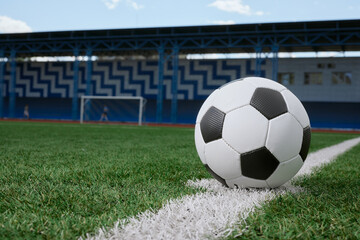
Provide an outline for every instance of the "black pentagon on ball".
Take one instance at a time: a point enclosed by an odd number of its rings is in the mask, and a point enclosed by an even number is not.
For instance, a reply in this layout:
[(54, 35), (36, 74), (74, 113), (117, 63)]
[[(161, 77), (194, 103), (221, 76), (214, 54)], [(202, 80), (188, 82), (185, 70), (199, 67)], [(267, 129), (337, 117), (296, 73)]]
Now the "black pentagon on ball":
[(222, 138), (222, 132), (225, 113), (224, 113), (215, 107), (211, 106), (208, 110), (204, 115), (200, 123), (200, 128), (203, 138), (206, 144), (207, 143)]
[(306, 158), (307, 157), (310, 145), (311, 139), (311, 129), (309, 125), (308, 127), (304, 128), (303, 133), (303, 137), (301, 149), (299, 154), (301, 157), (304, 162)]
[(254, 93), (250, 102), (251, 105), (255, 108), (267, 118), (270, 120), (288, 111), (286, 103), (281, 93), (275, 90), (267, 88), (257, 88)]
[(266, 180), (275, 170), (279, 164), (279, 161), (271, 153), (266, 147), (264, 147), (242, 154), (240, 158), (241, 160), (241, 165), (242, 175), (251, 178), (261, 180)]
[(206, 164), (204, 165), (205, 167), (212, 176), (221, 183), (225, 186), (228, 187), (227, 183), (226, 183), (225, 179), (222, 178), (218, 175)]

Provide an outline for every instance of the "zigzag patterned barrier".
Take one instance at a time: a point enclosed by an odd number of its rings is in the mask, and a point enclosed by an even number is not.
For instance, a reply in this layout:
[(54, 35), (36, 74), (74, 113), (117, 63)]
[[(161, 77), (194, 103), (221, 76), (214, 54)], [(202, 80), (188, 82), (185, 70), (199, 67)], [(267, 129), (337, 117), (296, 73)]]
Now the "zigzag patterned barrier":
[[(360, 117), (358, 110), (360, 105), (359, 82), (360, 71), (356, 67), (360, 63), (360, 58), (334, 58), (332, 59), (279, 59), (279, 72), (294, 72), (297, 79), (293, 86), (288, 86), (304, 103), (314, 127), (339, 128), (360, 128)], [(24, 105), (29, 104), (32, 118), (43, 118), (72, 119), (79, 110), (73, 105), (74, 71), (74, 62), (17, 62), (15, 91), (16, 99), (15, 109), (11, 109), (10, 83), (11, 75), (9, 62), (7, 62), (3, 70), (3, 84), (0, 96), (0, 117), (14, 116), (19, 118), (23, 116)], [(223, 84), (240, 77), (251, 76), (255, 75), (255, 59), (250, 60), (242, 59), (227, 59), (225, 60), (179, 60), (178, 71), (177, 100), (177, 119), (179, 123), (194, 123), (197, 112), (205, 98), (214, 90)], [(92, 63), (90, 90), (90, 95), (103, 96), (142, 96), (148, 99), (146, 111), (146, 120), (151, 122), (159, 120), (156, 117), (159, 73), (157, 60), (125, 60), (123, 61), (97, 61)], [(167, 61), (164, 65), (163, 80), (163, 122), (169, 122), (171, 113), (173, 67), (171, 61)], [(333, 85), (331, 81), (331, 71), (351, 72), (353, 79), (351, 85)], [(86, 82), (87, 74), (87, 62), (80, 62), (79, 69), (77, 98), (84, 95), (87, 88)], [(304, 85), (303, 80), (304, 71), (317, 72), (321, 71), (325, 75), (323, 85)], [(262, 62), (261, 76), (270, 78), (271, 70), (271, 60), (267, 59)], [(337, 69), (319, 69), (315, 66), (320, 62), (324, 64), (331, 62)]]
[[(149, 99), (156, 99), (158, 80), (158, 65), (157, 61), (114, 61), (110, 62), (93, 62), (91, 84), (91, 95), (106, 96), (117, 96), (121, 95), (130, 96), (143, 96)], [(242, 69), (246, 69), (245, 75), (251, 75), (253, 71), (249, 60), (198, 60), (189, 61), (180, 59), (179, 64), (178, 100), (189, 100), (204, 99), (215, 89), (225, 83), (238, 78), (242, 75)], [(16, 97), (64, 98), (73, 98), (73, 62), (28, 62), (26, 63), (17, 63), (16, 74)], [(171, 87), (172, 75), (173, 68), (170, 61), (164, 65), (164, 99), (172, 99)], [(86, 63), (80, 62), (79, 73), (78, 96), (85, 94), (86, 84)], [(4, 73), (3, 97), (9, 96), (10, 68), (10, 64), (7, 64)]]

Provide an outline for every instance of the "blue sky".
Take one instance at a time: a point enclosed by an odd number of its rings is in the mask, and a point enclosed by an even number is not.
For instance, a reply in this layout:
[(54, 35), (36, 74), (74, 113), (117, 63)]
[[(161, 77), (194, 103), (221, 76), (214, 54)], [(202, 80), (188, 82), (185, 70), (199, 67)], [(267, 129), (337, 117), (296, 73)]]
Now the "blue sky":
[(179, 1), (167, 0), (30, 0), (0, 0), (0, 33), (50, 31), (73, 30), (104, 29), (174, 26), (212, 25), (219, 24), (231, 24), (300, 21), (325, 20), (354, 19), (360, 18), (360, 0), (354, 0), (264, 0), (183, 0)]

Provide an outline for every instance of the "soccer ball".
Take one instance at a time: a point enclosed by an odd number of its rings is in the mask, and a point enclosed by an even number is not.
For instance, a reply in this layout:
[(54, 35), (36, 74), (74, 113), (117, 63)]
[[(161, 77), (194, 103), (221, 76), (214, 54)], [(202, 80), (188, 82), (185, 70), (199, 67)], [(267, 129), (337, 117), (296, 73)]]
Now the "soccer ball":
[(212, 93), (203, 104), (197, 116), (195, 130), (195, 143), (198, 155), (208, 171), (219, 181), (224, 185), (231, 188), (238, 187), (274, 188), (283, 184), (292, 178), (300, 169), (307, 156), (310, 144), (311, 136), (310, 122), (306, 111), (297, 97), (284, 86), (274, 81), (258, 77), (248, 77), (227, 83)]

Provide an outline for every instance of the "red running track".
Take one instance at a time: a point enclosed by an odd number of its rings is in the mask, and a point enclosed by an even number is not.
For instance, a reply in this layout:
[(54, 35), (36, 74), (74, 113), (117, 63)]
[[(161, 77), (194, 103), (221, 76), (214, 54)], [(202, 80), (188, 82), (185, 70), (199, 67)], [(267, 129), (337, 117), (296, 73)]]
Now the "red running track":
[[(80, 122), (79, 121), (67, 120), (62, 120), (40, 119), (28, 119), (30, 120), (22, 119), (15, 119), (3, 118), (5, 119), (0, 119), (0, 121), (15, 122), (23, 122), (54, 123), (59, 123), (76, 124), (80, 124)], [(313, 127), (312, 132), (336, 133), (343, 133), (360, 134), (360, 130), (358, 129), (320, 129), (314, 128)], [(144, 126), (168, 127), (190, 128), (194, 128), (195, 124), (182, 124), (160, 123), (144, 123)], [(97, 124), (118, 125), (132, 125), (136, 127), (137, 123), (135, 123), (113, 122), (99, 121), (92, 121), (85, 123), (88, 124)]]

